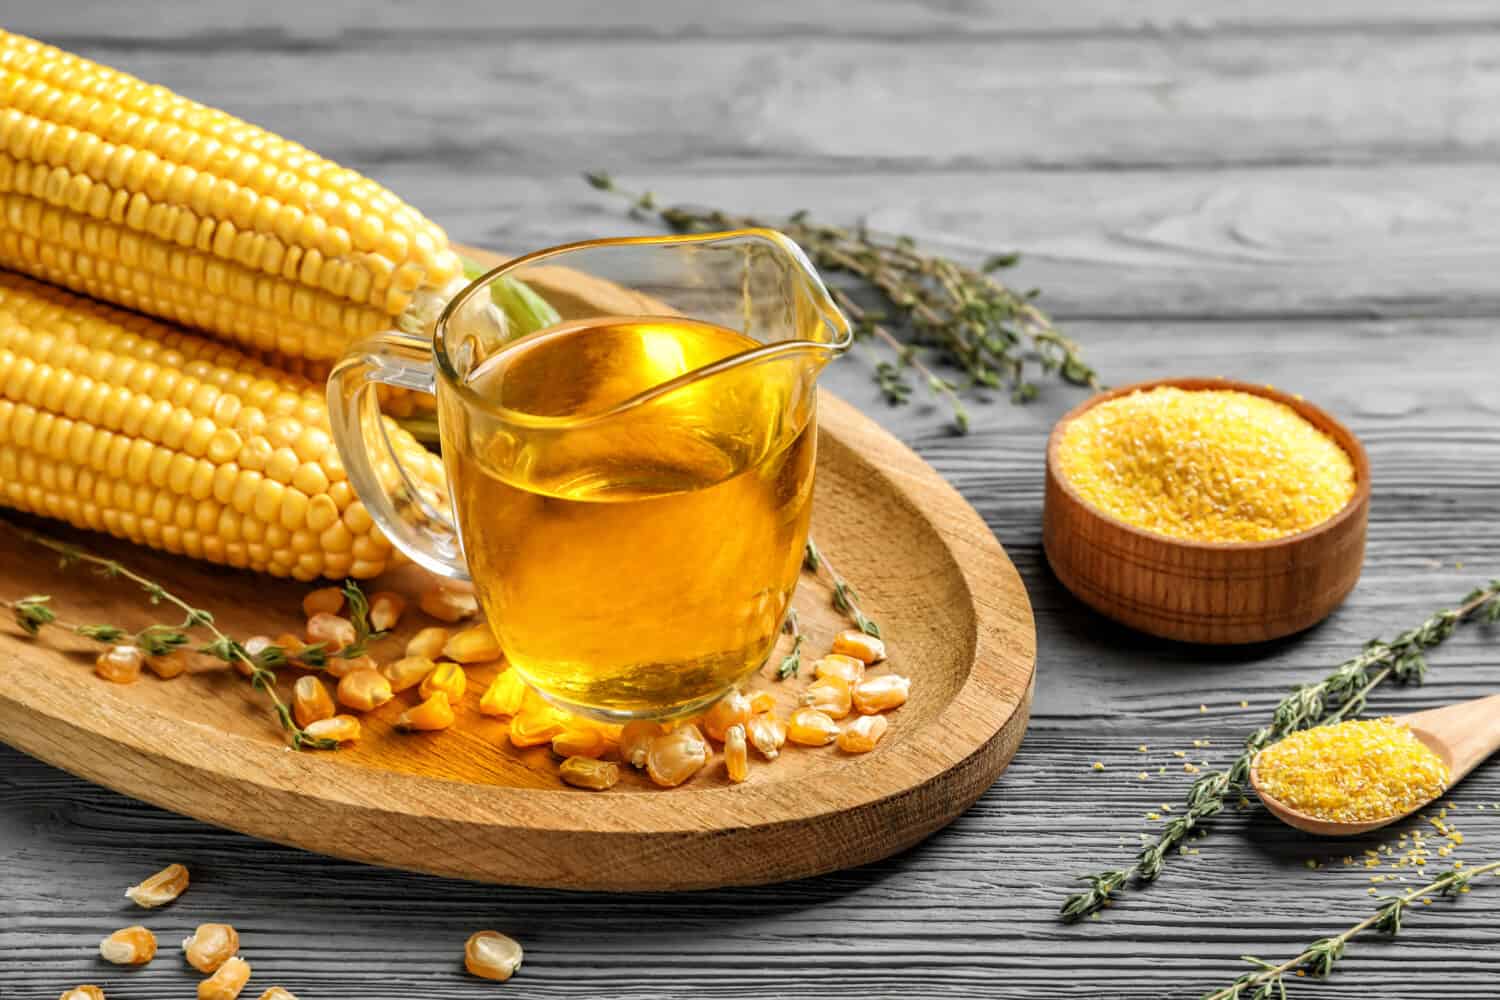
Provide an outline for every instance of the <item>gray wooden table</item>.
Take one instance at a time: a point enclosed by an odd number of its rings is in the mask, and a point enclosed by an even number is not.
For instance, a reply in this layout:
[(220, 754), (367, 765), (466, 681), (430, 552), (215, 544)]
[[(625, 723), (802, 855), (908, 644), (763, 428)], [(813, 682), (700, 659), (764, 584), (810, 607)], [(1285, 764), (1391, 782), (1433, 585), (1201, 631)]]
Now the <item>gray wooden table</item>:
[[(190, 996), (194, 979), (174, 960), (122, 974), (93, 957), (100, 934), (135, 917), (120, 890), (167, 859), (189, 864), (195, 887), (158, 925), (228, 918), (240, 928), (258, 991), (279, 981), (306, 999), (477, 996), (492, 989), (460, 971), (459, 946), (473, 928), (502, 927), (525, 941), (527, 966), (504, 992), (525, 997), (955, 996), (1194, 997), (1240, 972), (1242, 952), (1278, 958), (1370, 911), (1369, 872), (1336, 859), (1381, 843), (1318, 844), (1277, 825), (1256, 808), (1229, 811), (1152, 889), (1131, 893), (1100, 921), (1064, 927), (1055, 916), (1073, 874), (1126, 864), (1149, 811), (1180, 800), (1189, 782), (1172, 749), (1218, 764), (1291, 685), (1319, 678), (1368, 638), (1404, 628), (1500, 570), (1500, 173), (1500, 16), (1491, 2), (1165, 0), (1157, 3), (766, 0), (754, 3), (309, 3), (275, 10), (263, 4), (10, 0), (5, 25), (122, 67), (294, 137), (393, 186), (463, 240), (510, 251), (638, 228), (576, 178), (599, 166), (672, 199), (773, 214), (807, 207), (832, 221), (861, 219), (968, 258), (1015, 248), (1027, 254), (1019, 272), (1113, 384), (1170, 373), (1220, 373), (1301, 390), (1350, 423), (1371, 451), (1375, 488), (1367, 569), (1347, 605), (1311, 633), (1264, 648), (1211, 652), (1135, 636), (1083, 610), (1049, 575), (1040, 551), (1043, 440), (1052, 422), (1081, 397), (1050, 383), (1033, 405), (975, 407), (973, 434), (957, 438), (932, 408), (886, 409), (871, 386), (867, 354), (830, 373), (831, 385), (919, 450), (979, 508), (1022, 572), (1036, 609), (1041, 658), (1033, 725), (1011, 769), (967, 815), (920, 847), (879, 865), (789, 885), (673, 896), (601, 896), (496, 888), (366, 868), (256, 841), (141, 805), (0, 747), (0, 998), (50, 998), (79, 981), (105, 984), (111, 1000)], [(1295, 981), (1298, 997), (1493, 998), (1500, 988), (1500, 883), (1414, 913), (1398, 942), (1358, 941), (1332, 982)], [(1398, 713), (1500, 689), (1500, 636), (1470, 627), (1437, 653), (1425, 688), (1381, 691), (1371, 710)], [(1491, 763), (1453, 794), (1470, 864), (1500, 857), (1500, 767)]]

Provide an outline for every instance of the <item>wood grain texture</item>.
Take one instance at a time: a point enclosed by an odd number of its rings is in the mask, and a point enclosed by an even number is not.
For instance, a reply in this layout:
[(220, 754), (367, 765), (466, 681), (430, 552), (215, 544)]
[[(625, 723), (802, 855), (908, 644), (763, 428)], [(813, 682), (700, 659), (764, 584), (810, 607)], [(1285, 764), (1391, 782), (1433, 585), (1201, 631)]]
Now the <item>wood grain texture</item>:
[[(0, 756), (0, 997), (51, 1000), (73, 982), (102, 981), (113, 1000), (190, 996), (196, 977), (165, 956), (140, 973), (104, 969), (92, 955), (103, 932), (137, 919), (118, 894), (171, 859), (194, 868), (191, 893), (148, 920), (168, 941), (200, 920), (234, 919), (262, 988), (279, 981), (308, 998), (450, 1000), (475, 995), (458, 962), (463, 938), (485, 925), (516, 932), (529, 954), (507, 994), (540, 998), (782, 997), (815, 991), (866, 998), (1194, 998), (1243, 971), (1238, 955), (1282, 956), (1370, 912), (1369, 872), (1341, 860), (1383, 842), (1379, 834), (1334, 848), (1287, 829), (1257, 808), (1231, 809), (1151, 889), (1124, 897), (1101, 921), (1063, 927), (1054, 916), (1074, 874), (1125, 864), (1161, 802), (1179, 802), (1190, 781), (1174, 748), (1222, 765), (1292, 685), (1317, 679), (1372, 637), (1402, 630), (1500, 570), (1500, 354), (1495, 173), (1469, 115), (1492, 73), (1496, 8), (1480, 2), (1003, 2), (775, 0), (757, 4), (443, 4), (442, 13), (390, 1), (316, 5), (95, 2), (63, 5), (14, 0), (6, 26), (72, 43), (211, 102), (255, 113), (374, 174), (467, 241), (518, 251), (589, 236), (650, 231), (573, 176), (599, 166), (672, 199), (771, 213), (801, 209), (911, 235), (974, 261), (997, 249), (1027, 252), (1012, 280), (1036, 287), (1111, 385), (1187, 371), (1221, 374), (1301, 391), (1348, 424), (1367, 446), (1376, 481), (1365, 570), (1350, 599), (1323, 624), (1287, 641), (1218, 652), (1145, 638), (1094, 615), (1055, 581), (1041, 554), (1042, 459), (1049, 427), (1081, 398), (1049, 382), (1031, 407), (972, 406), (974, 433), (957, 438), (934, 406), (886, 407), (868, 379), (876, 354), (860, 350), (827, 373), (830, 387), (914, 447), (972, 502), (1015, 562), (1037, 611), (1040, 677), (1028, 737), (1004, 777), (952, 826), (907, 853), (852, 871), (784, 885), (659, 897), (513, 890), (371, 869), (220, 831), (87, 784), (10, 750)], [(1295, 982), (1293, 997), (1491, 1000), (1500, 963), (1500, 883), (1487, 883), (1457, 902), (1418, 910), (1396, 942), (1358, 942), (1330, 983)], [(881, 70), (816, 60), (847, 40), (863, 54), (902, 47), (899, 64), (986, 52), (994, 65), (944, 77), (952, 88), (989, 87), (991, 103), (925, 105), (922, 144), (872, 133), (892, 122)], [(1434, 654), (1426, 686), (1377, 691), (1370, 711), (1399, 715), (1500, 690), (1500, 633), (1468, 626)], [(733, 62), (843, 95), (833, 134), (811, 143), (754, 110), (782, 84), (639, 62), (695, 46), (706, 35)], [(1468, 863), (1500, 852), (1500, 767), (1489, 761), (1453, 791)], [(471, 40), (455, 74), (488, 57), (494, 72), (471, 94), (443, 91), (448, 42)], [(1127, 105), (1148, 131), (1126, 136), (1123, 122), (1091, 134), (1085, 109)], [(1178, 94), (1215, 95), (1236, 131), (1203, 106), (1177, 114)], [(512, 53), (527, 46), (553, 60), (527, 59), (507, 78)], [(828, 151), (846, 133), (867, 156)], [(452, 106), (435, 125), (420, 116), (439, 101)], [(1408, 134), (1415, 108), (1436, 116)], [(746, 127), (790, 138), (770, 146)], [(594, 131), (604, 107), (618, 120)]]
[[(1159, 638), (1206, 644), (1258, 643), (1284, 638), (1324, 620), (1347, 596), (1359, 579), (1364, 559), (1371, 485), (1368, 457), (1361, 443), (1344, 425), (1302, 397), (1269, 387), (1220, 378), (1179, 377), (1129, 384), (1096, 395), (1059, 420), (1049, 436), (1046, 454), (1046, 486), (1043, 510), (1043, 544), (1051, 570), (1076, 597), (1110, 619)], [(1255, 543), (1210, 544), (1169, 537), (1128, 525), (1085, 502), (1062, 473), (1059, 454), (1068, 424), (1096, 405), (1135, 392), (1167, 385), (1185, 390), (1228, 390), (1264, 396), (1290, 407), (1335, 442), (1352, 460), (1356, 487), (1346, 505), (1326, 521), (1288, 537)]]
[[(729, 786), (718, 758), (683, 787), (664, 793), (630, 768), (607, 796), (569, 789), (559, 779), (551, 749), (511, 746), (504, 721), (479, 716), (478, 701), (497, 665), (473, 665), (458, 727), (438, 734), (401, 734), (396, 719), (418, 699), (414, 691), (363, 716), (360, 741), (333, 754), (289, 753), (265, 704), (234, 673), (114, 686), (90, 673), (87, 644), (36, 642), (14, 632), (0, 638), (0, 740), (81, 776), (182, 813), (280, 842), (372, 863), (507, 884), (614, 890), (667, 890), (780, 881), (866, 863), (905, 849), (952, 820), (995, 781), (1022, 742), (1034, 685), (1035, 641), (1029, 602), (1014, 569), (972, 508), (919, 458), (850, 407), (827, 395), (820, 400), (819, 457), (813, 524), (829, 559), (849, 568), (867, 610), (891, 635), (889, 667), (912, 678), (913, 696), (892, 718), (892, 733), (869, 755), (789, 746), (773, 766), (754, 761), (750, 780)], [(215, 612), (219, 627), (237, 637), (298, 631), (303, 587), (113, 545), (109, 553)], [(141, 602), (131, 588), (102, 588), (90, 574), (38, 568), (35, 549), (11, 534), (0, 542), (0, 588), (44, 592), (85, 620), (138, 623)], [(848, 623), (832, 605), (829, 588), (809, 578), (795, 602), (808, 635), (808, 665)], [(771, 692), (786, 719), (807, 682), (776, 683), (773, 656), (751, 687)], [(399, 631), (371, 648), (379, 663), (395, 659), (417, 628), (434, 623), (413, 610)], [(288, 702), (295, 670), (286, 670), (279, 686)], [(402, 580), (372, 582), (371, 589), (402, 589)]]

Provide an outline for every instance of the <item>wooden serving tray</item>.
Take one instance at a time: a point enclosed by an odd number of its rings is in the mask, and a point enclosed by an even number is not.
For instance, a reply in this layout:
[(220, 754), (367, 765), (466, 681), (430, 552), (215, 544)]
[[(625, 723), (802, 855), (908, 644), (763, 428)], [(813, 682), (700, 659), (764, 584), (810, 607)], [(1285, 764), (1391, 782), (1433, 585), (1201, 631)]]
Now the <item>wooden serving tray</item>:
[[(857, 865), (897, 853), (953, 820), (993, 783), (1014, 755), (1027, 724), (1034, 683), (1035, 636), (1031, 608), (1017, 572), (982, 519), (930, 466), (856, 410), (826, 393), (820, 397), (819, 459), (812, 532), (885, 632), (892, 669), (912, 677), (912, 693), (875, 752), (859, 756), (791, 746), (769, 764), (753, 752), (749, 781), (730, 785), (720, 755), (679, 789), (661, 789), (627, 766), (618, 787), (600, 794), (563, 786), (551, 748), (516, 749), (507, 741), (508, 721), (480, 715), (476, 706), (494, 671), (473, 667), (456, 727), (437, 734), (406, 734), (393, 728), (415, 689), (363, 718), (363, 739), (336, 752), (294, 752), (286, 746), (263, 697), (233, 671), (116, 686), (91, 673), (98, 648), (57, 629), (31, 639), (12, 624), (0, 625), (0, 740), (72, 773), (168, 809), (274, 841), (364, 862), (497, 883), (599, 890), (669, 890), (773, 882)], [(237, 638), (301, 630), (305, 586), (228, 570), (49, 525), (45, 530), (126, 562), (215, 614), (219, 627)], [(0, 530), (0, 595), (49, 594), (62, 617), (134, 628), (177, 618), (164, 608), (151, 609), (133, 584), (58, 565), (51, 553)], [(822, 578), (805, 573), (795, 600), (808, 639), (804, 665), (826, 652), (834, 632), (847, 626)], [(410, 633), (430, 621), (412, 606), (395, 634), (373, 647), (378, 660), (395, 659)], [(784, 718), (807, 679), (777, 682), (769, 665), (752, 685), (775, 692)], [(410, 566), (375, 586), (416, 587)], [(286, 670), (280, 684), (287, 695), (296, 670)]]

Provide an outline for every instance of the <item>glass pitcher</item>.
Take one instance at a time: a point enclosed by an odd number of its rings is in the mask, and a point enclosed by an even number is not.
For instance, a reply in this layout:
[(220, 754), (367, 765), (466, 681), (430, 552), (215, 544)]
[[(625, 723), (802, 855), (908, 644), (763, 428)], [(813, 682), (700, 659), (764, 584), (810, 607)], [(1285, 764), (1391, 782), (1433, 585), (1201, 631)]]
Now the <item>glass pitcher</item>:
[[(507, 660), (536, 691), (566, 710), (603, 719), (667, 718), (699, 711), (763, 664), (774, 645), (798, 579), (809, 521), (816, 460), (816, 380), (824, 365), (849, 346), (851, 329), (802, 251), (779, 232), (749, 230), (701, 235), (600, 240), (543, 250), (511, 261), (479, 277), (447, 304), (430, 338), (392, 331), (357, 345), (336, 366), (327, 385), (333, 430), (349, 479), (372, 518), (403, 553), (436, 574), (471, 580)], [(402, 470), (382, 431), (375, 388), (382, 385), (435, 394), (451, 500), (422, 492)]]

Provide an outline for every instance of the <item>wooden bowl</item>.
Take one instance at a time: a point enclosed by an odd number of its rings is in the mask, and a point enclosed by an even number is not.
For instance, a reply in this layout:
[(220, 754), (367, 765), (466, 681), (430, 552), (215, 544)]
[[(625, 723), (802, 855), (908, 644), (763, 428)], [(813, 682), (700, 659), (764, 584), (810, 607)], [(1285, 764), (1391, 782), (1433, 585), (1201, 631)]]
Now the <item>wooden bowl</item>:
[[(1345, 426), (1311, 403), (1272, 388), (1218, 378), (1174, 378), (1130, 384), (1098, 395), (1068, 413), (1054, 428), (1048, 442), (1043, 527), (1045, 553), (1057, 577), (1075, 596), (1105, 616), (1149, 634), (1182, 641), (1211, 644), (1251, 643), (1280, 638), (1314, 625), (1336, 609), (1356, 583), (1362, 567), (1368, 516), (1370, 481), (1368, 458), (1360, 442)], [(1270, 541), (1241, 543), (1203, 543), (1169, 537), (1135, 527), (1090, 506), (1061, 474), (1057, 455), (1066, 425), (1097, 404), (1138, 390), (1163, 386), (1241, 391), (1274, 400), (1289, 406), (1345, 449), (1355, 466), (1356, 491), (1346, 506), (1329, 519), (1305, 531)]]

